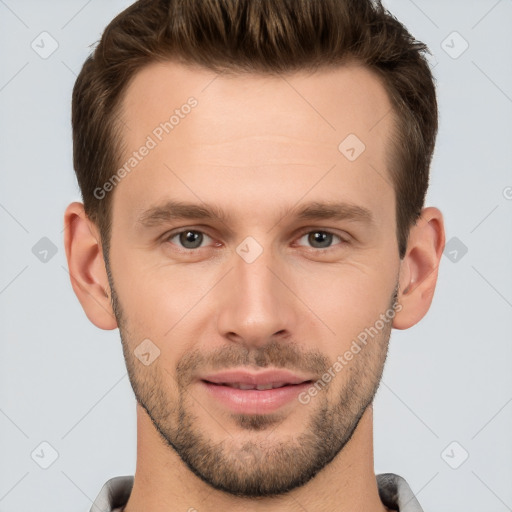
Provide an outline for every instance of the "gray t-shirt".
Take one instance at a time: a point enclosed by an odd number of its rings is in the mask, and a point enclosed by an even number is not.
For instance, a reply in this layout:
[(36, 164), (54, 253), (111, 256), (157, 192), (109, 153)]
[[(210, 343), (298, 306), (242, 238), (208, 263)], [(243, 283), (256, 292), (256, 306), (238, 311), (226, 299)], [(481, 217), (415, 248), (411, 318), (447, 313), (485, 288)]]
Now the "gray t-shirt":
[[(424, 512), (404, 478), (392, 473), (385, 473), (376, 475), (380, 499), (384, 505), (390, 509), (399, 512)], [(133, 486), (134, 476), (120, 476), (109, 479), (103, 486), (99, 494), (96, 498), (89, 512), (123, 512), (123, 508), (126, 504), (129, 498)]]

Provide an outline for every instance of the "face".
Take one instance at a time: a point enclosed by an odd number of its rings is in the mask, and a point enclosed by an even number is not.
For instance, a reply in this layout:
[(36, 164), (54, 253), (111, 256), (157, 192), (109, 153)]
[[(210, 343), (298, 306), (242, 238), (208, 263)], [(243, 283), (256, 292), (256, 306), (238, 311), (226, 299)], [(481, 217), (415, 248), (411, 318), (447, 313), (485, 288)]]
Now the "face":
[(353, 65), (322, 72), (281, 77), (217, 75), (168, 62), (149, 66), (138, 74), (127, 90), (122, 112), (125, 171), (113, 191), (109, 278), (130, 381), (137, 399), (159, 434), (196, 475), (217, 489), (243, 496), (277, 495), (304, 484), (341, 452), (376, 393), (386, 357), (398, 282), (399, 265), (394, 192), (389, 180), (387, 140), (393, 127), (389, 101), (379, 81), (369, 70)]

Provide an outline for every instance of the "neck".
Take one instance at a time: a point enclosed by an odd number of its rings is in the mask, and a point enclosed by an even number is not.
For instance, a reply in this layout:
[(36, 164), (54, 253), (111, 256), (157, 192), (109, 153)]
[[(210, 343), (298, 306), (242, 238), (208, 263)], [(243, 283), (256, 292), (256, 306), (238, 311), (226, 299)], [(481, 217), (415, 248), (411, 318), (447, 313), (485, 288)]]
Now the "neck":
[(133, 488), (124, 512), (141, 512), (147, 510), (156, 510), (164, 512), (185, 511), (213, 512), (220, 510), (259, 512), (329, 511), (334, 512), (385, 512), (389, 510), (380, 501), (373, 465), (373, 412), (371, 404), (363, 415), (351, 439), (335, 459), (305, 485), (282, 496), (269, 498), (245, 498), (233, 496), (212, 488), (191, 472), (172, 448), (168, 447), (154, 428), (145, 411), (137, 404), (137, 462)]

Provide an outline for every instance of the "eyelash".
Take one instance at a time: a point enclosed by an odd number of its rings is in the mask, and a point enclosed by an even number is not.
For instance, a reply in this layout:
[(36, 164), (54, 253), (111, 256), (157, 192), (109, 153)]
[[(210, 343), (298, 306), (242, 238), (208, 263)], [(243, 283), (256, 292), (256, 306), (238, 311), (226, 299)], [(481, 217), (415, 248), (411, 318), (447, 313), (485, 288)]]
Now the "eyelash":
[[(307, 228), (310, 230), (301, 231), (298, 237), (300, 239), (309, 234), (314, 233), (322, 233), (332, 235), (340, 240), (339, 244), (325, 248), (319, 248), (309, 247), (309, 249), (315, 252), (325, 253), (331, 250), (335, 250), (338, 245), (348, 245), (350, 242), (339, 235), (329, 230), (323, 229), (315, 229)], [(185, 229), (182, 229), (178, 231), (172, 232), (164, 236), (164, 243), (172, 243), (171, 240), (183, 233), (189, 232), (200, 233), (212, 239), (207, 233), (198, 229), (189, 228)], [(188, 253), (196, 252), (206, 247), (200, 247), (192, 249), (181, 247), (177, 250)]]

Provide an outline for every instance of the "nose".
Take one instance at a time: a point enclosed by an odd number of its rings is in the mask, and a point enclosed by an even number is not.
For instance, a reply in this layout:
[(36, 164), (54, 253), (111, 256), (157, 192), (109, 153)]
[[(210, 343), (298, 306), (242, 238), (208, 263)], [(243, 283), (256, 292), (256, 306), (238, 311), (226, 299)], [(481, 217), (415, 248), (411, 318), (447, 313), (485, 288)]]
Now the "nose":
[(298, 312), (298, 302), (290, 290), (290, 283), (292, 277), (284, 262), (279, 262), (272, 254), (270, 250), (264, 250), (255, 261), (248, 262), (235, 253), (233, 257), (233, 267), (222, 284), (217, 297), (219, 306), (217, 319), (219, 334), (230, 341), (244, 345), (247, 349), (260, 347), (272, 341), (289, 338), (298, 327), (299, 323)]

